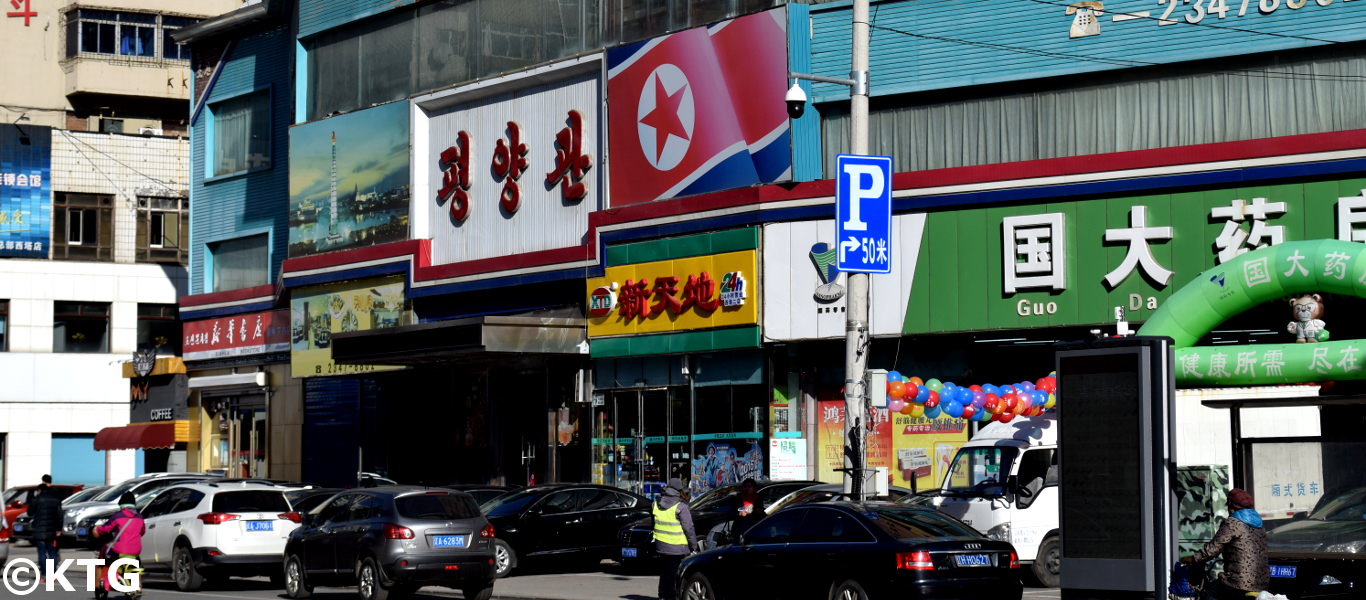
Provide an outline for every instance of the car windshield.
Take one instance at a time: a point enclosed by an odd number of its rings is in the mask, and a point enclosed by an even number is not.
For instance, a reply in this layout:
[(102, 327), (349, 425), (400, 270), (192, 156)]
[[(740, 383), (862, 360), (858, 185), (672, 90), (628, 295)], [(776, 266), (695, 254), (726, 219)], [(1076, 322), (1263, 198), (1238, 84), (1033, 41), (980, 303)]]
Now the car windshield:
[(266, 512), (283, 513), (291, 510), (282, 492), (270, 490), (245, 490), (241, 491), (227, 491), (216, 494), (213, 499), (211, 511), (219, 513), (254, 512)]
[(400, 516), (415, 519), (463, 519), (472, 518), (480, 515), (479, 509), (474, 503), (472, 498), (465, 494), (451, 494), (437, 493), (435, 494), (418, 494), (398, 497), (395, 501), (395, 508)]
[(896, 506), (884, 506), (882, 507), (870, 507), (865, 513), (871, 523), (880, 528), (892, 537), (902, 540), (921, 538), (965, 537), (981, 537), (978, 533), (970, 527), (939, 513), (930, 510)]
[(1361, 521), (1366, 518), (1366, 488), (1347, 493), (1332, 499), (1316, 510), (1309, 516), (1313, 519), (1327, 521)]
[(107, 489), (106, 487), (103, 486), (99, 487), (86, 489), (70, 496), (63, 501), (63, 504), (82, 502), (89, 500), (93, 498)]
[(990, 497), (1003, 495), (1005, 490), (1004, 482), (1019, 451), (1013, 447), (972, 447), (960, 449), (950, 469), (943, 492), (953, 495)]
[(481, 512), (488, 516), (504, 516), (516, 514), (540, 497), (543, 490), (525, 490), (500, 496), (493, 499), (481, 506)]
[(18, 488), (13, 488), (4, 492), (3, 502), (7, 505), (15, 501), (20, 499), (27, 490)]
[(709, 491), (691, 504), (691, 511), (714, 511), (738, 508), (738, 498), (739, 486), (726, 486)]
[(145, 480), (138, 480), (134, 479), (109, 488), (91, 500), (95, 502), (112, 502), (117, 500), (124, 492), (128, 491), (135, 486)]

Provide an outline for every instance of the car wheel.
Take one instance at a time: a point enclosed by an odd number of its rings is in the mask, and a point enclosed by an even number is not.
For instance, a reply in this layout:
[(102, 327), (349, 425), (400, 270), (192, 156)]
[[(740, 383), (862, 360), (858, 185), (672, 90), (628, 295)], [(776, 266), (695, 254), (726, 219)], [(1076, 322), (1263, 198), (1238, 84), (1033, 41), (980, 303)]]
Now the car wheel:
[(489, 600), (493, 597), (494, 581), (489, 581), (479, 585), (463, 588), (462, 591), (465, 600)]
[(1043, 587), (1056, 588), (1060, 586), (1060, 562), (1061, 556), (1057, 536), (1050, 536), (1040, 545), (1034, 562), (1032, 566), (1032, 573)]
[(303, 599), (311, 596), (312, 587), (307, 584), (301, 561), (298, 556), (289, 556), (285, 563), (283, 572), (286, 595), (292, 599)]
[(684, 585), (682, 596), (683, 600), (717, 600), (717, 597), (708, 578), (704, 575), (700, 573), (694, 573), (687, 578)]
[(833, 586), (830, 596), (830, 600), (868, 600), (868, 595), (861, 585), (852, 580), (848, 580)]
[(500, 539), (494, 539), (494, 546), (495, 569), (494, 578), (502, 578), (507, 576), (517, 565), (517, 556), (515, 551), (507, 543)]
[(204, 578), (194, 565), (189, 546), (181, 544), (176, 546), (173, 551), (172, 562), (173, 576), (177, 589), (183, 592), (192, 592), (197, 591), (203, 586)]
[(381, 582), (381, 574), (377, 565), (373, 559), (366, 558), (359, 565), (357, 569), (357, 582), (358, 592), (362, 600), (389, 600), (390, 590), (384, 587)]

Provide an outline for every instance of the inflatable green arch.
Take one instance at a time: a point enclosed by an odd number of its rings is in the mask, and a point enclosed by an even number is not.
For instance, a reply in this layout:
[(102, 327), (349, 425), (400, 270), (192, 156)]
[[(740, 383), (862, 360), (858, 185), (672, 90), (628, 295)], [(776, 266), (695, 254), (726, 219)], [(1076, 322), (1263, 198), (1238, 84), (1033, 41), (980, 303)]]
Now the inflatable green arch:
[[(1166, 336), (1175, 340), (1177, 382), (1189, 385), (1261, 385), (1321, 381), (1366, 379), (1366, 340), (1333, 340), (1324, 342), (1198, 347), (1192, 345), (1228, 318), (1264, 302), (1284, 300), (1295, 295), (1317, 292), (1366, 297), (1366, 244), (1333, 240), (1317, 240), (1284, 243), (1252, 251), (1204, 272), (1172, 295), (1138, 331), (1137, 335)], [(1287, 304), (1285, 323), (1291, 321)], [(1326, 329), (1331, 330), (1331, 312)]]

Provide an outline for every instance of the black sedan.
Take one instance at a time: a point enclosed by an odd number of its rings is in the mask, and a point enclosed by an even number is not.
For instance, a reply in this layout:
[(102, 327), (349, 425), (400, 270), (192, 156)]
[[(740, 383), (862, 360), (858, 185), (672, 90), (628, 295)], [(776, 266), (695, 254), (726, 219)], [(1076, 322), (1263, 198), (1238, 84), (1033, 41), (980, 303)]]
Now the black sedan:
[(741, 536), (740, 542), (691, 556), (681, 563), (679, 597), (688, 600), (712, 600), (720, 598), (800, 598), (852, 600), (922, 598), (990, 598), (994, 600), (1019, 600), (1022, 595), (1018, 557), (1010, 543), (986, 539), (965, 523), (931, 509), (888, 503), (825, 502), (800, 505), (770, 515)]
[[(694, 499), (689, 504), (696, 534), (705, 547), (712, 532), (719, 534), (726, 524), (736, 519), (741, 502), (739, 496), (740, 486), (732, 485), (714, 489)], [(619, 558), (623, 565), (630, 565), (654, 559), (653, 518), (647, 514), (645, 518), (632, 523), (620, 532), (620, 551)], [(770, 507), (778, 500), (793, 492), (822, 483), (817, 481), (800, 480), (796, 481), (764, 481), (756, 484), (761, 507)]]
[(1323, 498), (1311, 513), (1298, 515), (1294, 520), (1267, 533), (1271, 571), (1270, 591), (1298, 599), (1359, 598), (1366, 583), (1366, 486)]
[(462, 491), (471, 495), (482, 505), (497, 497), (522, 488), (519, 486), (504, 486), (488, 484), (451, 484), (440, 487)]
[(617, 533), (626, 524), (650, 514), (650, 500), (619, 488), (589, 484), (551, 484), (535, 486), (497, 497), (482, 506), (482, 510), (497, 531), (496, 549), (497, 575), (502, 578), (516, 568), (521, 559), (543, 555), (572, 556), (595, 561), (614, 555), (617, 549)]

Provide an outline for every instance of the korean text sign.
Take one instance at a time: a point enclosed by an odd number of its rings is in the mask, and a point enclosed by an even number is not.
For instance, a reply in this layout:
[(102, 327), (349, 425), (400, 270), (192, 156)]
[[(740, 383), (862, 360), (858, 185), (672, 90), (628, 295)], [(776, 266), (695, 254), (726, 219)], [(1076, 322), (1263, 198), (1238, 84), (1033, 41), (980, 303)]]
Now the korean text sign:
[(757, 322), (759, 297), (756, 250), (746, 250), (719, 254), (641, 263), (607, 268), (604, 277), (588, 280), (589, 337), (615, 335), (670, 332), (728, 326), (751, 325)]
[(51, 128), (17, 123), (11, 127), (0, 128), (0, 257), (47, 258), (49, 254), (51, 202)]

